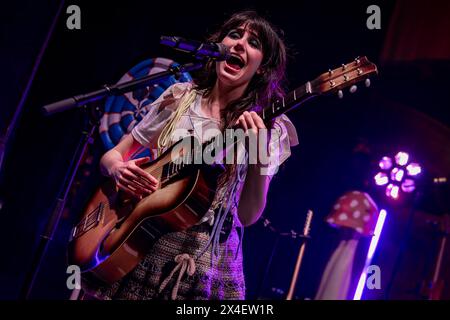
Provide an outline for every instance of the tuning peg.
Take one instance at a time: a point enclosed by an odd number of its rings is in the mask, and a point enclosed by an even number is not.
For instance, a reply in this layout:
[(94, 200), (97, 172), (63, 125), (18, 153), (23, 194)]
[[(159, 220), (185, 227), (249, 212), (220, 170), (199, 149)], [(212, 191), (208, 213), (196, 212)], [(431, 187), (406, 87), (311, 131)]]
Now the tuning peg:
[(368, 77), (365, 81), (365, 85), (366, 87), (370, 87), (371, 83), (370, 79)]
[(355, 93), (357, 90), (357, 86), (356, 85), (352, 85), (349, 90), (350, 93)]
[(343, 97), (343, 92), (344, 91), (340, 90), (338, 92), (338, 96), (341, 100)]

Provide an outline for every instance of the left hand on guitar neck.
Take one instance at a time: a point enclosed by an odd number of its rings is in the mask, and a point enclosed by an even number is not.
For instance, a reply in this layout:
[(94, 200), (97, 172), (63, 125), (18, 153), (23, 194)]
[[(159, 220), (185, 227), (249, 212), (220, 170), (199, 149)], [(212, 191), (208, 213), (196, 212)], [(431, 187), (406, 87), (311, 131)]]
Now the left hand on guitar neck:
[[(257, 138), (254, 140), (259, 147), (259, 138), (261, 138), (260, 134), (260, 129), (263, 129), (267, 138), (267, 132), (268, 132), (267, 128), (262, 119), (257, 113), (253, 111), (249, 112), (245, 110), (242, 116), (241, 114), (235, 123), (235, 125), (244, 130), (245, 135), (253, 135)], [(249, 163), (254, 164), (260, 164), (260, 159), (249, 158)], [(257, 157), (259, 153), (258, 151), (256, 155), (250, 152), (249, 157)], [(248, 151), (248, 148), (247, 142), (246, 147)], [(268, 139), (265, 140), (268, 141)]]

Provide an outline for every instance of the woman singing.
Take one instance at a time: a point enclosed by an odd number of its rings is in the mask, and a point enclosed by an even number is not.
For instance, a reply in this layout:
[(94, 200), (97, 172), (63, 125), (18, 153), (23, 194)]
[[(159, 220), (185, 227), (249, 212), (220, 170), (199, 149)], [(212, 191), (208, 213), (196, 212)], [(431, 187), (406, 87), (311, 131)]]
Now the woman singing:
[[(245, 299), (245, 285), (241, 244), (243, 228), (256, 222), (264, 210), (268, 188), (276, 167), (289, 157), (291, 146), (298, 143), (295, 128), (285, 115), (266, 125), (256, 111), (283, 94), (281, 86), (285, 76), (286, 58), (285, 46), (273, 25), (252, 11), (234, 13), (208, 41), (221, 42), (229, 48), (231, 56), (227, 61), (209, 62), (205, 67), (204, 74), (192, 83), (178, 83), (171, 86), (149, 108), (149, 112), (137, 126), (119, 144), (104, 155), (101, 160), (102, 173), (114, 179), (118, 188), (140, 199), (158, 189), (158, 180), (139, 167), (149, 158), (129, 159), (137, 149), (144, 147), (162, 152), (179, 139), (178, 133), (182, 128), (202, 141), (210, 139), (209, 133), (237, 126), (246, 132), (265, 133), (270, 157), (277, 160), (269, 164), (258, 161), (243, 161), (226, 165), (226, 170), (220, 177), (215, 198), (208, 212), (198, 224), (184, 231), (165, 234), (155, 244), (138, 266), (121, 280), (111, 285), (101, 286), (85, 281), (84, 286), (87, 295), (102, 299)], [(236, 159), (248, 159), (248, 148), (238, 148)]]

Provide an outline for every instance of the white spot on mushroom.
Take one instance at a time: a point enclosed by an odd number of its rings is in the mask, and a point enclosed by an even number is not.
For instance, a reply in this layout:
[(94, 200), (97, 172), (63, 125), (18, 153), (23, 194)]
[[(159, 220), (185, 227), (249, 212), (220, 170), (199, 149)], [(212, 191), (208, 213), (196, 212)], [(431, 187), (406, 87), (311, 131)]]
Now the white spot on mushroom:
[(351, 209), (352, 208), (356, 207), (359, 203), (358, 200), (352, 200), (350, 204)]

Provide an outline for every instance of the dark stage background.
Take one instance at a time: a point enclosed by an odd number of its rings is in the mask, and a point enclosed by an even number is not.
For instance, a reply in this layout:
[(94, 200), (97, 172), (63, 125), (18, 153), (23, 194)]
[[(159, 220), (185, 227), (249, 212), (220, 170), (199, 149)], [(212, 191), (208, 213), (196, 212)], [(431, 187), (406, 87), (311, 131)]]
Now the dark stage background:
[[(314, 298), (325, 265), (340, 239), (338, 231), (328, 226), (323, 220), (339, 196), (350, 190), (362, 190), (370, 193), (379, 206), (388, 209), (387, 221), (373, 263), (380, 266), (382, 274), (381, 290), (365, 290), (366, 299), (423, 299), (422, 284), (430, 278), (438, 246), (438, 236), (433, 227), (448, 211), (448, 188), (428, 189), (413, 207), (413, 199), (405, 198), (397, 204), (389, 203), (373, 186), (371, 176), (378, 160), (383, 154), (406, 150), (424, 166), (427, 176), (448, 175), (450, 166), (449, 100), (450, 45), (448, 40), (450, 7), (447, 2), (391, 1), (274, 1), (267, 3), (256, 1), (129, 1), (123, 2), (66, 1), (38, 68), (12, 135), (6, 145), (6, 155), (0, 175), (1, 220), (0, 299), (16, 299), (63, 180), (67, 168), (80, 138), (84, 115), (77, 109), (44, 118), (39, 111), (44, 104), (96, 89), (106, 83), (114, 83), (130, 68), (145, 59), (160, 56), (186, 63), (187, 57), (159, 45), (160, 35), (176, 35), (193, 39), (203, 39), (230, 14), (241, 9), (255, 9), (283, 29), (292, 54), (288, 70), (289, 88), (294, 88), (325, 71), (364, 55), (378, 65), (380, 73), (369, 90), (361, 86), (355, 94), (344, 93), (345, 98), (327, 97), (315, 100), (289, 114), (298, 131), (300, 144), (272, 182), (264, 215), (280, 230), (302, 230), (307, 210), (312, 209), (315, 213), (296, 292), (297, 299)], [(4, 135), (25, 92), (38, 56), (61, 2), (21, 0), (2, 4), (1, 17), (2, 22), (0, 60), (3, 75), (0, 79), (0, 137)], [(244, 251), (248, 298), (282, 299), (287, 292), (299, 246), (299, 241), (284, 237), (278, 243), (269, 269), (264, 277), (276, 236), (263, 226), (262, 221), (246, 229)], [(66, 286), (66, 263), (65, 250), (70, 230), (80, 208), (98, 180), (98, 159), (105, 150), (97, 135), (78, 176), (59, 227), (51, 243), (32, 293), (32, 299), (66, 299), (70, 293)], [(73, 3), (81, 7), (81, 30), (67, 30), (65, 9)], [(374, 3), (381, 8), (381, 30), (368, 30), (366, 8)], [(442, 271), (447, 284), (442, 297), (449, 299), (449, 256), (447, 250)], [(358, 248), (357, 261), (362, 261), (368, 242), (364, 239)], [(412, 206), (415, 210), (411, 233), (407, 234), (406, 225)], [(361, 263), (355, 263), (355, 277), (360, 271)], [(399, 269), (394, 274), (395, 260)]]

